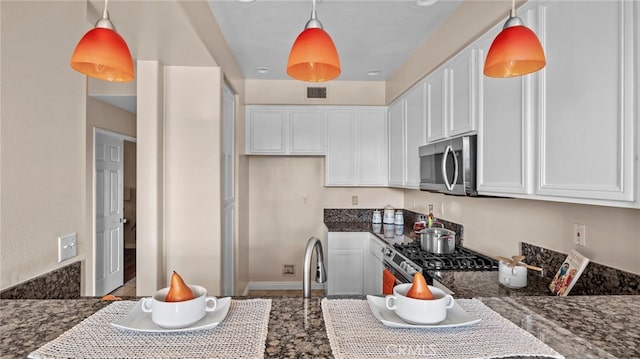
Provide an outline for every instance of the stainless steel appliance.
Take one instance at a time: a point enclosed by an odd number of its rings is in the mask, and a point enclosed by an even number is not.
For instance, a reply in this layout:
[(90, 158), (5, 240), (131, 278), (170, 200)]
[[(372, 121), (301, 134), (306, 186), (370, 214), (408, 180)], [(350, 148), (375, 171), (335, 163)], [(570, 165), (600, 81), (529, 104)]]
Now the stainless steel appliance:
[(438, 272), (450, 270), (459, 271), (498, 271), (498, 261), (469, 249), (459, 246), (457, 246), (453, 252), (438, 254), (429, 252), (422, 249), (419, 239), (415, 240), (405, 236), (405, 240), (401, 243), (390, 244), (383, 248), (383, 265), (387, 268), (394, 274), (398, 283), (411, 283), (415, 272), (423, 273), (429, 285), (433, 284), (433, 274)]
[(455, 195), (476, 196), (478, 195), (476, 187), (476, 153), (477, 135), (469, 135), (441, 141), (419, 147), (420, 169), (421, 180), (420, 185), (421, 190)]

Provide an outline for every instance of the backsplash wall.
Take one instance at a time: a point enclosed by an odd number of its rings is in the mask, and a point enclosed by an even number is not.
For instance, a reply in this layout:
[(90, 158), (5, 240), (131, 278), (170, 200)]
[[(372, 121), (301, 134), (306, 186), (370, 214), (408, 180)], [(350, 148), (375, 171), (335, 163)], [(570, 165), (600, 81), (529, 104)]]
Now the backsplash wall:
[[(486, 254), (509, 257), (520, 253), (520, 243), (525, 242), (562, 253), (568, 253), (574, 248), (597, 263), (634, 274), (640, 274), (640, 210), (533, 200), (450, 196), (415, 190), (405, 190), (405, 208), (422, 213), (427, 213), (429, 204), (434, 204), (435, 216), (464, 226), (464, 246)], [(573, 242), (573, 223), (586, 224), (586, 246), (576, 247)], [(439, 213), (440, 203), (444, 203), (444, 213)]]

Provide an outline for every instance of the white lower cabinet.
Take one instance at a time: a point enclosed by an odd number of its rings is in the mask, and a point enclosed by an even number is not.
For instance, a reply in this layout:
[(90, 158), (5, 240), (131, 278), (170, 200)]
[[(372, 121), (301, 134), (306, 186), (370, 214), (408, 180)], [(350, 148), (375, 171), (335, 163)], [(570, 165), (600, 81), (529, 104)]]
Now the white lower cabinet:
[(364, 280), (365, 264), (368, 259), (368, 244), (369, 234), (358, 232), (328, 232), (327, 253), (328, 257), (327, 268), (328, 279), (327, 284), (327, 295), (362, 295), (364, 292)]
[(374, 235), (369, 234), (369, 249), (368, 268), (364, 276), (366, 280), (365, 293), (363, 294), (381, 295), (383, 291), (383, 273), (384, 267), (382, 255), (382, 250), (385, 246), (385, 243)]
[(383, 268), (381, 253), (384, 242), (368, 232), (328, 232), (327, 249), (327, 295), (353, 295), (382, 294), (382, 278)]

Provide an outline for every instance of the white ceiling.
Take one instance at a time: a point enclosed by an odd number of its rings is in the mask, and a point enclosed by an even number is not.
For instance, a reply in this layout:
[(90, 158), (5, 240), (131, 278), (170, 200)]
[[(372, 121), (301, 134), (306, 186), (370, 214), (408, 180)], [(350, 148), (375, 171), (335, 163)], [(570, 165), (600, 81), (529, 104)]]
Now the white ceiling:
[[(463, 0), (322, 0), (316, 6), (318, 18), (335, 43), (340, 58), (342, 73), (335, 81), (383, 81), (389, 78), (449, 15), (459, 6)], [(209, 5), (246, 79), (291, 79), (286, 73), (286, 65), (290, 48), (310, 17), (312, 8), (312, 0), (258, 0), (251, 2), (232, 0), (208, 0)], [(269, 67), (271, 72), (265, 74), (257, 73), (256, 67)], [(366, 73), (371, 70), (381, 70), (379, 76), (370, 76)], [(428, 4), (435, 2), (430, 6), (419, 6), (416, 2)]]
[[(235, 0), (113, 0), (109, 2), (110, 16), (120, 34), (125, 38), (135, 60), (157, 60), (166, 65), (197, 66), (217, 66), (206, 46), (215, 46), (220, 40), (213, 35), (218, 23), (245, 79), (268, 79), (291, 80), (286, 73), (286, 64), (290, 48), (310, 17), (313, 0), (257, 0), (250, 2)], [(464, 0), (319, 0), (317, 7), (318, 18), (335, 43), (340, 57), (342, 73), (335, 81), (386, 81)], [(90, 91), (90, 95), (131, 112), (135, 112), (135, 91), (122, 90), (122, 84), (100, 82), (100, 91)], [(88, 0), (87, 31), (91, 28), (102, 12), (104, 0)], [(211, 11), (206, 17), (185, 14), (185, 6), (203, 12)], [(256, 67), (269, 67), (271, 71), (266, 74), (257, 73)], [(378, 76), (366, 75), (369, 70), (381, 70)], [(416, 3), (434, 3), (425, 7)], [(204, 23), (192, 23), (204, 19)], [(212, 37), (205, 38), (210, 32)]]

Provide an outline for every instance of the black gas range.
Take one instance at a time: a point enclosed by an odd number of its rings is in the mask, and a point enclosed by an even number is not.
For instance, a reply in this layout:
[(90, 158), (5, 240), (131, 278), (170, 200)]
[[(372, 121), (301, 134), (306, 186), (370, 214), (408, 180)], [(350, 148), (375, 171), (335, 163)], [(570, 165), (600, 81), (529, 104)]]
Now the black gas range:
[(446, 271), (498, 271), (498, 261), (489, 257), (464, 247), (457, 246), (454, 252), (446, 254), (436, 254), (421, 249), (420, 241), (411, 239), (405, 236), (405, 240), (400, 243), (389, 244), (383, 250), (383, 261), (386, 268), (390, 269), (397, 279), (398, 283), (410, 283), (415, 273), (420, 272), (424, 275), (429, 284), (433, 284), (433, 279), (430, 273)]

